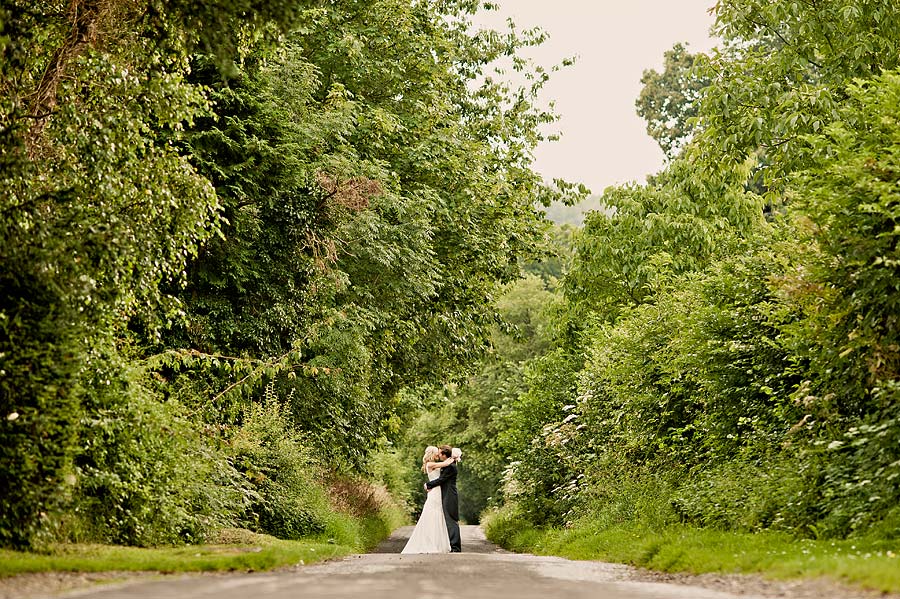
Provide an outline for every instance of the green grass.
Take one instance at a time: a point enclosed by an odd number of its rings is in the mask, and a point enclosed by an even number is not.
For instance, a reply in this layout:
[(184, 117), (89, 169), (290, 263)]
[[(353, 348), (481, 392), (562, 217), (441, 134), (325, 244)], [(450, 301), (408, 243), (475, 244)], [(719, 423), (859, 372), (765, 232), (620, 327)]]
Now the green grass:
[(60, 543), (49, 546), (44, 551), (24, 552), (0, 549), (0, 578), (25, 573), (59, 571), (82, 572), (133, 571), (154, 571), (163, 573), (209, 571), (261, 571), (279, 567), (307, 564), (371, 550), (397, 527), (407, 523), (408, 517), (401, 506), (391, 501), (384, 501), (374, 509), (361, 513), (332, 510), (327, 516), (323, 534), (301, 540), (284, 540), (242, 529), (228, 529), (221, 532), (213, 544), (145, 548), (79, 543)]
[(58, 544), (41, 553), (0, 550), (0, 578), (28, 572), (68, 571), (91, 572), (114, 571), (138, 571), (145, 570), (167, 572), (214, 571), (255, 571), (299, 564), (307, 564), (356, 552), (357, 547), (318, 540), (288, 541), (244, 531), (233, 531), (228, 543), (189, 546), (145, 548), (87, 544)]
[(586, 518), (565, 529), (537, 529), (515, 515), (513, 509), (493, 514), (487, 520), (486, 530), (489, 539), (510, 550), (582, 560), (598, 560), (624, 563), (667, 572), (705, 573), (710, 572), (759, 574), (769, 578), (800, 578), (825, 577), (882, 592), (900, 592), (900, 541), (861, 539), (834, 541), (799, 539), (775, 532), (739, 533), (670, 524), (655, 530), (634, 522), (603, 526)]
[(23, 573), (58, 571), (89, 572), (124, 571), (194, 572), (201, 571), (260, 571), (280, 567), (311, 563), (371, 550), (395, 528), (406, 523), (407, 517), (399, 506), (383, 506), (378, 512), (359, 517), (337, 512), (332, 513), (324, 534), (305, 540), (283, 540), (241, 529), (223, 530), (216, 544), (145, 548), (92, 544), (63, 543), (52, 545), (42, 552), (23, 552), (0, 549), (0, 578)]
[(337, 513), (332, 515), (322, 539), (327, 539), (332, 543), (353, 547), (357, 553), (370, 551), (382, 540), (389, 536), (392, 531), (408, 522), (408, 516), (398, 506), (381, 508), (378, 513), (362, 516), (355, 516)]

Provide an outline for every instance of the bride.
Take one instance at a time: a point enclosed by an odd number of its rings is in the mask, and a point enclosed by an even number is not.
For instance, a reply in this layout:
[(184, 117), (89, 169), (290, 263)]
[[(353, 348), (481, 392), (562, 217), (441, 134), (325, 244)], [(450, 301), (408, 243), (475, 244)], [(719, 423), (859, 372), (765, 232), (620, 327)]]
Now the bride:
[[(435, 487), (426, 494), (426, 500), (419, 519), (411, 536), (401, 553), (405, 554), (428, 553), (449, 553), (451, 548), (448, 533), (442, 502), (442, 492), (440, 487)], [(441, 457), (438, 448), (433, 446), (428, 446), (425, 450), (422, 469), (430, 481), (439, 477), (441, 468), (456, 461), (453, 456), (443, 461), (436, 461)]]

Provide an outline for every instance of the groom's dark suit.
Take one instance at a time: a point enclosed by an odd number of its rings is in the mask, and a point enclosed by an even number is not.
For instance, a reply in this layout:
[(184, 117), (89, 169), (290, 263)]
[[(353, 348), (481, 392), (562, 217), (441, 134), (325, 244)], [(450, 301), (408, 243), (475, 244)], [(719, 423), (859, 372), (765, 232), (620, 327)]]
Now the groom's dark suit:
[(461, 542), (459, 526), (458, 494), (456, 483), (458, 471), (455, 464), (451, 464), (442, 468), (440, 476), (436, 479), (427, 483), (429, 490), (439, 485), (442, 490), (442, 499), (444, 514), (447, 526), (451, 548), (451, 552), (461, 552)]

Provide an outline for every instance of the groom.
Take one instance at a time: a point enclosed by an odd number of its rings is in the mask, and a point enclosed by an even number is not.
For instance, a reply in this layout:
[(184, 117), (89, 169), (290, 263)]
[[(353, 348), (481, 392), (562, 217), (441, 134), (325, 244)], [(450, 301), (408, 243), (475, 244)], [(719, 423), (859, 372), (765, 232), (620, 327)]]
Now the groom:
[[(437, 486), (441, 486), (443, 507), (452, 552), (461, 552), (461, 542), (459, 525), (458, 494), (456, 484), (458, 470), (454, 462), (442, 468), (439, 478), (425, 484), (428, 490)], [(446, 459), (452, 457), (452, 447), (443, 444), (439, 449), (443, 458)]]

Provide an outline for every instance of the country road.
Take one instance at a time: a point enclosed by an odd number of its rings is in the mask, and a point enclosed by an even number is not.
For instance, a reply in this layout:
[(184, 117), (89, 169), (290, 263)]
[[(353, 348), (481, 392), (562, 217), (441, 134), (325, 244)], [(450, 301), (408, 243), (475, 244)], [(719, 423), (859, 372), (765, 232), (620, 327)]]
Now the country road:
[[(401, 599), (732, 599), (848, 597), (841, 588), (803, 585), (795, 586), (750, 579), (718, 583), (718, 590), (689, 584), (664, 582), (627, 566), (597, 562), (577, 562), (560, 558), (508, 553), (491, 544), (478, 526), (462, 526), (463, 554), (406, 556), (399, 553), (411, 531), (411, 526), (399, 529), (373, 553), (270, 573), (210, 575), (191, 575), (152, 581), (138, 580), (52, 596), (68, 599), (323, 599), (337, 598)], [(851, 593), (853, 597), (864, 597), (868, 594)]]

